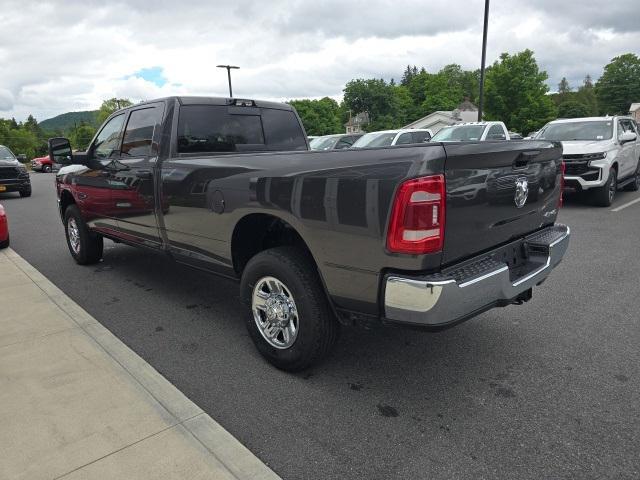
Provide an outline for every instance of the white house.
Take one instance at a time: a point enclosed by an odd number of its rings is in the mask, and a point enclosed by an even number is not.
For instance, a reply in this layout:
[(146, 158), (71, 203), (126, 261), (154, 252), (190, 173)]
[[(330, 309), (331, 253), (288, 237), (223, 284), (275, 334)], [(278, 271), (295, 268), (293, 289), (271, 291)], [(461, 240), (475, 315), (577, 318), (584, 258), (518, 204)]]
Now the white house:
[(442, 128), (451, 125), (461, 122), (470, 122), (477, 121), (478, 108), (466, 98), (454, 111), (437, 111), (430, 114), (403, 127), (406, 129), (430, 129), (434, 134)]
[(640, 123), (640, 103), (632, 103), (629, 109), (629, 115), (633, 117), (636, 121), (638, 123)]
[(357, 134), (364, 133), (363, 127), (369, 123), (369, 116), (367, 112), (358, 113), (358, 114), (352, 117), (351, 112), (349, 112), (349, 121), (343, 125), (346, 127), (346, 134)]

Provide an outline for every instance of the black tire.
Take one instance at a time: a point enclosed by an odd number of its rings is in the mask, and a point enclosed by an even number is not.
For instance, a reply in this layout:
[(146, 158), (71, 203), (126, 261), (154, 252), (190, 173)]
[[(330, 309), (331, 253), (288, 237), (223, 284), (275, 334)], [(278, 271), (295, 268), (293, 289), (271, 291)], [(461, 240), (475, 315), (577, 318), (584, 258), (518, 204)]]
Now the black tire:
[(9, 247), (10, 245), (10, 239), (8, 236), (7, 239), (3, 241), (0, 241), (0, 249), (4, 249)]
[[(65, 233), (68, 247), (71, 254), (74, 259), (78, 264), (83, 265), (93, 264), (99, 262), (102, 257), (103, 251), (103, 239), (101, 235), (91, 232), (82, 217), (80, 211), (76, 205), (71, 205), (65, 210), (64, 221)], [(70, 238), (70, 229), (72, 225), (76, 225), (78, 242), (73, 241), (78, 247), (75, 249)]]
[(593, 199), (596, 205), (603, 207), (607, 207), (611, 206), (616, 194), (617, 190), (617, 172), (615, 168), (611, 168), (609, 174), (607, 182), (601, 187), (595, 189)]
[[(243, 273), (240, 288), (241, 298), (250, 309), (246, 317), (247, 329), (256, 347), (263, 357), (277, 368), (291, 372), (303, 370), (315, 364), (328, 355), (338, 338), (340, 327), (330, 306), (313, 262), (306, 253), (293, 247), (278, 247), (263, 251), (252, 258), (248, 263)], [(273, 277), (281, 282), (290, 292), (296, 307), (298, 324), (297, 333), (292, 345), (285, 348), (276, 348), (267, 341), (254, 318), (252, 299), (256, 285), (266, 277)]]
[(625, 187), (625, 190), (630, 191), (636, 191), (640, 190), (640, 160), (639, 158), (638, 166), (634, 175), (634, 180), (629, 184)]
[(28, 189), (20, 190), (19, 193), (22, 198), (29, 197), (32, 195), (32, 191), (30, 187)]
[(46, 173), (50, 173), (52, 171), (52, 167), (49, 165), (45, 165), (42, 167), (42, 171)]

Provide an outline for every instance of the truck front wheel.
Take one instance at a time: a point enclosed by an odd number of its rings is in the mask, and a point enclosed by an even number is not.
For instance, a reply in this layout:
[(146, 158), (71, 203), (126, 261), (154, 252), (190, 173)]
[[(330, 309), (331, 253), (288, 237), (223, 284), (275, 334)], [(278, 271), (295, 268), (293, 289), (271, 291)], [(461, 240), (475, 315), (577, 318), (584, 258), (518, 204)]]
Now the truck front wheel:
[(103, 239), (100, 235), (90, 231), (86, 223), (81, 216), (80, 211), (76, 205), (71, 205), (65, 210), (64, 221), (65, 231), (68, 247), (72, 256), (77, 263), (81, 265), (86, 265), (99, 262), (102, 257), (103, 251)]
[(639, 158), (638, 165), (638, 166), (635, 173), (633, 181), (629, 184), (627, 185), (626, 190), (631, 191), (636, 191), (640, 190), (640, 160)]
[(251, 309), (246, 318), (246, 326), (253, 341), (259, 352), (271, 363), (278, 368), (287, 371), (300, 371), (319, 361), (328, 354), (336, 342), (339, 334), (339, 325), (333, 313), (319, 279), (315, 266), (309, 257), (302, 251), (292, 247), (277, 247), (260, 252), (249, 261), (243, 273), (241, 283), (241, 298)]
[(595, 189), (594, 194), (594, 200), (597, 205), (603, 207), (609, 207), (612, 203), (614, 199), (617, 192), (617, 173), (615, 169), (611, 167), (609, 174), (607, 182), (601, 187)]

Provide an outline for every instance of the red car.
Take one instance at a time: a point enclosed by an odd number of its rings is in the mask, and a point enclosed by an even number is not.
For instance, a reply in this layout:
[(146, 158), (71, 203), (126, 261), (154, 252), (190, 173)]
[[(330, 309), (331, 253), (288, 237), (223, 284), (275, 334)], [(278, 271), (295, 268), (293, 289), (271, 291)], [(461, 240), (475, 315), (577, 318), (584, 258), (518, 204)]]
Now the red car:
[(6, 214), (4, 208), (0, 203), (0, 249), (9, 247), (9, 240), (8, 223)]
[(47, 173), (53, 171), (53, 164), (48, 155), (46, 156), (39, 157), (32, 159), (31, 164), (33, 170)]

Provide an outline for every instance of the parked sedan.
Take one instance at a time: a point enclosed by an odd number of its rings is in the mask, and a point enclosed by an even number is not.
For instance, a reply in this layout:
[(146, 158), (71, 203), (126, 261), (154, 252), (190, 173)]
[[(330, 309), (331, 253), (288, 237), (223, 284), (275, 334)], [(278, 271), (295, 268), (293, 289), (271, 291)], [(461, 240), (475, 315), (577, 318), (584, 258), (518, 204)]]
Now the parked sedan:
[(6, 213), (1, 203), (0, 205), (0, 249), (7, 248), (9, 245), (9, 240), (8, 223)]
[(38, 157), (32, 159), (31, 164), (33, 170), (42, 172), (47, 173), (52, 172), (54, 165), (48, 155), (46, 156)]
[(399, 145), (416, 144), (429, 142), (432, 136), (432, 131), (428, 129), (401, 129), (399, 130), (392, 130), (373, 132), (368, 133), (364, 135), (353, 144), (353, 148), (368, 148), (392, 146)]
[(327, 135), (314, 138), (310, 143), (311, 150), (334, 150), (351, 148), (355, 141), (362, 137), (362, 134), (336, 134), (332, 135)]

